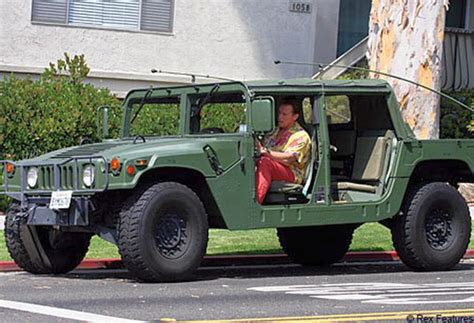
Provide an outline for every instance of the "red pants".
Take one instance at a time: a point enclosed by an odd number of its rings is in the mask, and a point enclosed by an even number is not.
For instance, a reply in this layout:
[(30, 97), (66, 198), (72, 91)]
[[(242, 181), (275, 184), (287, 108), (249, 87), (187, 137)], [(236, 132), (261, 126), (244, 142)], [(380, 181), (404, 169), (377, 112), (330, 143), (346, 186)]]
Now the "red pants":
[(295, 179), (294, 175), (290, 168), (274, 160), (267, 156), (263, 156), (257, 161), (256, 178), (257, 202), (261, 205), (268, 191), (271, 184), (272, 180), (279, 181), (284, 181), (294, 183)]

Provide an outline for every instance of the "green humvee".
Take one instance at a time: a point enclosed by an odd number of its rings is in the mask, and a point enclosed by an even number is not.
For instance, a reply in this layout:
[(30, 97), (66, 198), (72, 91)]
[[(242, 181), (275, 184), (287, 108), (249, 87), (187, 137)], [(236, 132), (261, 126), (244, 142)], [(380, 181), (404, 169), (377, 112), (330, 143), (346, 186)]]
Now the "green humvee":
[[(389, 85), (379, 80), (326, 81), (300, 79), (276, 81), (237, 82), (132, 90), (124, 100), (122, 138), (58, 150), (36, 158), (17, 162), (3, 160), (3, 191), (14, 199), (6, 219), (5, 237), (9, 252), (19, 266), (29, 272), (55, 274), (68, 272), (76, 267), (86, 254), (91, 236), (96, 234), (117, 245), (125, 266), (141, 281), (167, 281), (188, 279), (198, 267), (206, 251), (209, 228), (245, 229), (276, 228), (283, 249), (295, 262), (305, 265), (327, 265), (340, 260), (349, 248), (354, 230), (365, 222), (380, 222), (391, 229), (394, 246), (403, 262), (412, 269), (426, 271), (451, 269), (463, 257), (470, 239), (471, 221), (466, 203), (456, 189), (459, 182), (474, 182), (474, 140), (418, 140), (402, 119), (397, 101)], [(274, 182), (262, 206), (255, 201), (255, 140), (275, 128), (276, 108), (281, 100), (292, 96), (304, 109), (299, 121), (312, 137), (311, 158), (303, 185)]]

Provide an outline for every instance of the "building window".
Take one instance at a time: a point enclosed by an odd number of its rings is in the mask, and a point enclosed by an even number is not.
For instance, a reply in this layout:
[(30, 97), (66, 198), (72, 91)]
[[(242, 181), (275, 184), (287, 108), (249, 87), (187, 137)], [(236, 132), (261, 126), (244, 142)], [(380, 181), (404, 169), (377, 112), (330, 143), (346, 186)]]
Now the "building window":
[(368, 35), (368, 25), (372, 0), (340, 0), (339, 23), (338, 41), (337, 52), (337, 56), (340, 56)]
[(467, 6), (466, 0), (458, 0), (454, 1), (450, 1), (449, 8), (449, 9), (446, 13), (446, 27), (457, 28), (465, 28), (466, 12), (466, 4)]
[(173, 20), (174, 0), (33, 0), (32, 18), (32, 22), (43, 23), (60, 24), (78, 26), (88, 26), (92, 27), (147, 31), (164, 32), (172, 32), (173, 24)]

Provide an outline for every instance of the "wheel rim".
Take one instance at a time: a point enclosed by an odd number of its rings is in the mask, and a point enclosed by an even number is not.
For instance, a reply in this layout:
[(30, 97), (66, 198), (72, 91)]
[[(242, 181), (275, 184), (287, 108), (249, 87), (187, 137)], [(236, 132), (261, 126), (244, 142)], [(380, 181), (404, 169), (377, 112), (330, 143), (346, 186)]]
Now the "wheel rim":
[(427, 242), (433, 249), (438, 250), (444, 250), (448, 248), (452, 243), (454, 239), (452, 232), (452, 227), (453, 223), (452, 216), (446, 210), (436, 209), (430, 212), (426, 219), (425, 225)]
[(188, 236), (187, 223), (183, 218), (175, 214), (167, 214), (160, 217), (156, 224), (155, 237), (155, 242), (160, 254), (166, 258), (171, 259), (175, 259), (181, 257), (186, 251), (189, 239)]

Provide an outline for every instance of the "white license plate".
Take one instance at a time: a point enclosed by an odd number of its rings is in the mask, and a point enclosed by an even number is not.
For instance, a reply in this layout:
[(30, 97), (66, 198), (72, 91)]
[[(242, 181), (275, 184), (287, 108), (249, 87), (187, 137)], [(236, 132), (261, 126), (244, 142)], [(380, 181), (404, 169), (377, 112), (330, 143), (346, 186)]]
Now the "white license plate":
[(71, 200), (72, 195), (72, 191), (54, 191), (56, 192), (52, 192), (51, 200), (49, 206), (50, 209), (65, 209), (69, 208)]

